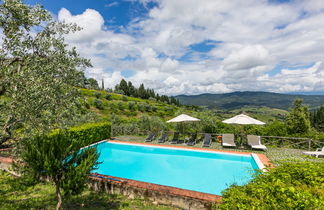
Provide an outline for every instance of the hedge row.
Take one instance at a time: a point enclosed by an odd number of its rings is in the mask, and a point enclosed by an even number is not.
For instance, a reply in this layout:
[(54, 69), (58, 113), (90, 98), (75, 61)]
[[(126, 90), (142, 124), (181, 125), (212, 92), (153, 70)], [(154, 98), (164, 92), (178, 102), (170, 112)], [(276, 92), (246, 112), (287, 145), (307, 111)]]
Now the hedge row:
[[(101, 122), (99, 123), (92, 123), (84, 124), (80, 126), (73, 127), (67, 130), (67, 135), (74, 140), (80, 142), (82, 142), (82, 146), (86, 146), (99, 141), (110, 138), (111, 134), (111, 124), (107, 122)], [(55, 134), (59, 132), (55, 132), (50, 135), (57, 135)]]

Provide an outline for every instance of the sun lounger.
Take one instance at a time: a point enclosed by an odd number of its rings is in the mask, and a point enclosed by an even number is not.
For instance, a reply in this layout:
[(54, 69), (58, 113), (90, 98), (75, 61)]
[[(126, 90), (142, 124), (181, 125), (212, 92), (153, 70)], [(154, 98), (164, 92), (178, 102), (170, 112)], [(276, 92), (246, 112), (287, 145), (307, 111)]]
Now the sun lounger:
[(324, 156), (324, 147), (322, 148), (317, 148), (316, 151), (311, 151), (303, 152), (303, 154), (308, 155), (314, 156), (318, 158), (320, 156)]
[(171, 144), (178, 144), (179, 140), (179, 132), (174, 132), (174, 134), (173, 138), (171, 142)]
[(205, 133), (204, 136), (202, 147), (210, 147), (212, 142), (211, 134)]
[(260, 136), (252, 135), (247, 135), (247, 139), (248, 145), (250, 145), (252, 149), (258, 149), (265, 150), (267, 149), (266, 146), (265, 146), (261, 144), (261, 139), (260, 141), (261, 137)]
[(236, 145), (234, 141), (234, 134), (222, 134), (222, 146), (225, 147), (236, 147)]
[(192, 134), (191, 138), (185, 143), (189, 146), (194, 146), (196, 143), (197, 133), (193, 133), (195, 134)]
[(163, 143), (167, 141), (168, 140), (169, 132), (164, 132), (161, 137), (162, 138), (158, 139), (158, 143)]
[(145, 142), (150, 142), (154, 140), (156, 136), (156, 133), (150, 132), (150, 134), (148, 136), (145, 140)]

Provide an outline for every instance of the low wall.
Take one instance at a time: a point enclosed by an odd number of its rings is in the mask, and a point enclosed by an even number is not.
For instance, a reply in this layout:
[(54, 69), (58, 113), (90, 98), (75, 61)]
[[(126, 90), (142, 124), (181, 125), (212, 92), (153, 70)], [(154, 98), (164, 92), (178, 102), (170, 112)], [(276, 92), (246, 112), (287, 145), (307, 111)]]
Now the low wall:
[(143, 182), (121, 178), (109, 176), (98, 174), (92, 174), (90, 177), (89, 185), (92, 190), (114, 194), (121, 194), (129, 197), (130, 198), (139, 198), (149, 200), (154, 203), (179, 207), (185, 209), (201, 210), (202, 209), (212, 209), (213, 203), (217, 203), (221, 201), (221, 196), (198, 192), (160, 185)]

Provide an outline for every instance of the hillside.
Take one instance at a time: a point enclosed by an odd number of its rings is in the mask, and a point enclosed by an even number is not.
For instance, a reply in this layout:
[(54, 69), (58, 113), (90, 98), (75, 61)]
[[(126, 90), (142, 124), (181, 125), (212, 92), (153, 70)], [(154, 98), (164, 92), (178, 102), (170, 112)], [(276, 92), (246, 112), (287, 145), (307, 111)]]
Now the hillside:
[(288, 110), (292, 105), (295, 98), (301, 98), (304, 100), (304, 104), (308, 105), (310, 109), (316, 108), (324, 104), (324, 95), (299, 95), (283, 94), (267, 92), (245, 92), (237, 92), (222, 94), (212, 94), (190, 95), (180, 95), (175, 98), (179, 99), (182, 104), (188, 105), (205, 106), (209, 108), (217, 108), (224, 109), (228, 110), (239, 109), (245, 106), (262, 107), (268, 107), (278, 109)]
[(86, 104), (87, 108), (96, 113), (100, 116), (109, 120), (113, 115), (118, 116), (121, 120), (128, 121), (134, 120), (135, 118), (139, 118), (143, 115), (157, 116), (165, 119), (169, 119), (170, 117), (174, 117), (175, 113), (181, 109), (180, 107), (155, 100), (156, 99), (143, 99), (121, 95), (116, 93), (107, 93), (106, 91), (98, 90), (81, 89), (81, 95), (85, 96)]

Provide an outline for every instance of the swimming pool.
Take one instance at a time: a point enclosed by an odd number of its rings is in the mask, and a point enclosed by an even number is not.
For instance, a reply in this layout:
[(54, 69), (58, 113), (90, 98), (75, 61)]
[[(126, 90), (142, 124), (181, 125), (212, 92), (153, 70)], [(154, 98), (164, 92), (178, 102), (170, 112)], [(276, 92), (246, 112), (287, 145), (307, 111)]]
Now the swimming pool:
[(240, 185), (246, 184), (250, 180), (255, 169), (260, 169), (253, 156), (246, 154), (234, 154), (219, 152), (201, 151), (188, 149), (141, 145), (124, 143), (108, 142), (102, 142), (96, 145), (99, 153), (100, 151), (99, 161), (102, 162), (97, 169), (93, 171), (95, 173), (145, 182), (174, 187), (211, 194), (220, 195), (222, 191), (234, 183)]

